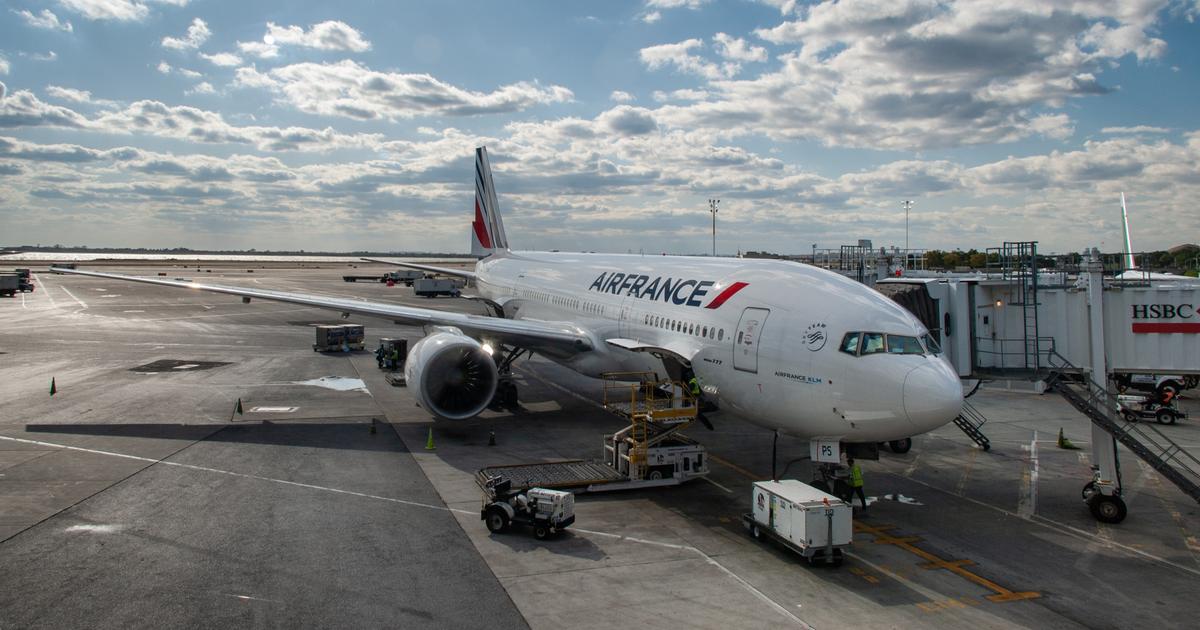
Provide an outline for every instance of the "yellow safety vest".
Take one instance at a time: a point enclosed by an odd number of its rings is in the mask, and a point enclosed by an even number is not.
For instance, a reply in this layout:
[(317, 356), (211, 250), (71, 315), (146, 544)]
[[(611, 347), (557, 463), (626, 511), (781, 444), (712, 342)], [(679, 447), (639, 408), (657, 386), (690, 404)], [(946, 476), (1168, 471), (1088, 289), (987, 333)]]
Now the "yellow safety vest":
[(690, 393), (694, 396), (698, 396), (701, 392), (700, 386), (696, 377), (692, 377), (689, 382)]
[(864, 486), (862, 471), (857, 463), (850, 468), (850, 486), (856, 488)]

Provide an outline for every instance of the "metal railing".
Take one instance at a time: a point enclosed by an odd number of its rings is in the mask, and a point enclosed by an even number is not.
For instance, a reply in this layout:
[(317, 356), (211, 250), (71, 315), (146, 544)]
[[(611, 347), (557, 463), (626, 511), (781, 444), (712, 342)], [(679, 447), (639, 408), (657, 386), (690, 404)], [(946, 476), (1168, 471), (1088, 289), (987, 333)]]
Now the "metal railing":
[[(1000, 357), (998, 366), (994, 360), (991, 369), (1033, 369), (1037, 371), (1045, 367), (1050, 367), (1049, 357), (1051, 353), (1057, 354), (1055, 347), (1055, 337), (1037, 336), (1038, 347), (1037, 352), (1037, 365), (1031, 367), (1027, 365), (1027, 341), (1024, 337), (1018, 338), (1005, 338), (981, 337), (975, 336), (976, 355), (991, 355)], [(992, 344), (992, 349), (984, 349), (984, 343)], [(1010, 363), (1007, 357), (1018, 357)], [(1018, 348), (1013, 350), (1007, 349), (1014, 345)]]

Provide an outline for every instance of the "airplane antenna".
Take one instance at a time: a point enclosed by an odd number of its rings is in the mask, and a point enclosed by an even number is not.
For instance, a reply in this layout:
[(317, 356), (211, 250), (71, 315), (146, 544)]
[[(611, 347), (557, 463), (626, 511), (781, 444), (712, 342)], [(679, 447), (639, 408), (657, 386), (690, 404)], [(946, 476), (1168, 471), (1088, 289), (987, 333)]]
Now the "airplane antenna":
[(715, 236), (716, 232), (716, 215), (718, 211), (719, 199), (709, 199), (709, 208), (712, 215), (712, 256), (715, 257), (716, 255)]

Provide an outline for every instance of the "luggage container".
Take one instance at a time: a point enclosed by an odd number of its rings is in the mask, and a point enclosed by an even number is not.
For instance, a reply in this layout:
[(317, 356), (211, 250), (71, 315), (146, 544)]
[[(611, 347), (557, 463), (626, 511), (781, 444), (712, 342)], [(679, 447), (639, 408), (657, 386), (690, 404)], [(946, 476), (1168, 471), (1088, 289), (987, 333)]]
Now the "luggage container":
[(852, 507), (840, 499), (796, 480), (754, 482), (752, 490), (752, 512), (743, 515), (743, 523), (752, 536), (760, 540), (770, 538), (802, 556), (811, 564), (822, 562), (838, 566), (844, 559), (843, 549), (852, 543)]
[(345, 325), (321, 325), (315, 327), (316, 339), (312, 350), (319, 352), (330, 352), (360, 350), (364, 348), (365, 326), (356, 324), (349, 324)]

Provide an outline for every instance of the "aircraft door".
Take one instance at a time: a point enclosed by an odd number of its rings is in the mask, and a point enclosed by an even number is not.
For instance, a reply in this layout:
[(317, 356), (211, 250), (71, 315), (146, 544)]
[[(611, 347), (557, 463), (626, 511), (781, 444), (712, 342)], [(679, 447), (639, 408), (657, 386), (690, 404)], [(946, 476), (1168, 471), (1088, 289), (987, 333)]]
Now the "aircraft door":
[(758, 372), (758, 361), (759, 343), (763, 328), (769, 314), (769, 310), (761, 308), (746, 308), (740, 318), (736, 332), (734, 347), (734, 369), (754, 373)]

